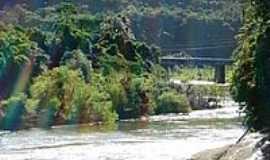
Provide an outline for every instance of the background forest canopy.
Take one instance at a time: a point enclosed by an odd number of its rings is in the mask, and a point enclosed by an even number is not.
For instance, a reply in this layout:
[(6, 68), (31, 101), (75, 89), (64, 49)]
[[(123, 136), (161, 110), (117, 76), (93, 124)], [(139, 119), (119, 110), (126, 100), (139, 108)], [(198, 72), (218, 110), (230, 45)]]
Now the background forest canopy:
[[(74, 1), (70, 0), (67, 2), (71, 2), (80, 6), (84, 10), (90, 11), (92, 15), (107, 15), (118, 14), (129, 17), (130, 22), (130, 26), (136, 38), (149, 44), (154, 44), (160, 47), (164, 50), (179, 48), (195, 48), (216, 47), (216, 49), (209, 50), (205, 49), (201, 51), (195, 50), (189, 50), (189, 54), (193, 56), (230, 57), (235, 45), (234, 37), (238, 31), (241, 25), (242, 5), (241, 1), (229, 0), (158, 0), (78, 0)], [(27, 9), (34, 10), (41, 7), (50, 6), (60, 3), (62, 1), (56, 0), (30, 0), (26, 1), (20, 0), (16, 0), (12, 1), (2, 1), (1, 8), (7, 8), (13, 6), (16, 4), (27, 4)]]

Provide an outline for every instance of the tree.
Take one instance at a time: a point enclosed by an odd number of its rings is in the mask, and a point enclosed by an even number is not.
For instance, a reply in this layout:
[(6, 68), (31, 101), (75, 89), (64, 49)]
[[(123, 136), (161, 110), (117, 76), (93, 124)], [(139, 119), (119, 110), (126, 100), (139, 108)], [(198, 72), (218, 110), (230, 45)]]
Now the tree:
[(94, 16), (87, 12), (82, 11), (71, 3), (61, 3), (61, 4), (51, 7), (44, 8), (36, 11), (35, 14), (31, 14), (27, 17), (28, 21), (35, 25), (34, 26), (24, 25), (32, 31), (31, 40), (36, 41), (41, 49), (42, 48), (50, 57), (50, 61), (49, 68), (59, 67), (61, 59), (62, 59), (65, 52), (72, 52), (73, 50), (80, 49), (85, 55), (90, 54), (91, 50), (91, 41), (95, 34), (99, 29), (99, 25), (100, 21), (98, 17)]
[[(0, 30), (0, 84), (1, 88), (0, 93), (0, 100), (7, 97), (14, 91), (20, 88), (20, 91), (24, 91), (24, 87), (28, 84), (30, 77), (39, 73), (44, 69), (44, 65), (47, 59), (45, 55), (42, 55), (42, 51), (38, 48), (36, 43), (30, 40), (29, 35), (23, 29), (9, 25), (8, 28)], [(16, 83), (20, 80), (24, 84), (20, 87), (16, 89)], [(25, 78), (21, 79), (20, 75), (25, 76)]]
[(96, 81), (91, 85), (87, 84), (83, 79), (81, 73), (77, 70), (72, 70), (65, 66), (61, 66), (44, 73), (35, 79), (33, 84), (30, 90), (30, 98), (27, 103), (27, 111), (38, 114), (41, 119), (42, 125), (53, 125), (69, 123), (107, 122), (112, 123), (116, 120), (116, 115), (112, 109), (112, 103), (109, 99), (109, 96), (103, 91), (99, 89), (97, 85), (100, 83)]
[(270, 129), (270, 101), (269, 97), (270, 93), (270, 25), (270, 2), (267, 0), (250, 0), (246, 5), (244, 21), (244, 24), (238, 37), (239, 42), (235, 58), (236, 59), (234, 72), (233, 79), (232, 92), (235, 100), (241, 103), (246, 114), (246, 118), (245, 121), (248, 126), (256, 130)]
[[(132, 72), (136, 74), (142, 74), (145, 70), (149, 70), (153, 64), (158, 63), (159, 59), (160, 52), (156, 47), (148, 45), (135, 39), (135, 37), (131, 29), (130, 25), (130, 21), (126, 16), (116, 15), (118, 16), (109, 17), (103, 22), (101, 26), (100, 37), (95, 44), (94, 49), (96, 51), (96, 55), (93, 57), (97, 57), (99, 64), (107, 73), (108, 68), (119, 70), (123, 68)], [(99, 65), (92, 64), (94, 67)], [(94, 61), (94, 59), (91, 60)]]

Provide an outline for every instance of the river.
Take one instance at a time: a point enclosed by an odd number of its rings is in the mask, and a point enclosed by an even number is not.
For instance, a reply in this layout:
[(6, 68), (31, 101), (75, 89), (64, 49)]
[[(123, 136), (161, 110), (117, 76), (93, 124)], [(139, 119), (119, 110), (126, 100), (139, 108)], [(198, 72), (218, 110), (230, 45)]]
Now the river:
[(193, 154), (203, 150), (215, 148), (236, 142), (244, 131), (241, 125), (237, 105), (229, 104), (225, 108), (213, 110), (194, 111), (188, 115), (177, 115), (175, 114), (150, 117), (150, 122), (140, 122), (133, 120), (119, 122), (116, 127), (110, 128), (100, 126), (92, 127), (86, 125), (82, 126), (60, 126), (49, 130), (37, 129), (26, 130), (9, 133), (0, 133), (0, 160), (187, 160)]

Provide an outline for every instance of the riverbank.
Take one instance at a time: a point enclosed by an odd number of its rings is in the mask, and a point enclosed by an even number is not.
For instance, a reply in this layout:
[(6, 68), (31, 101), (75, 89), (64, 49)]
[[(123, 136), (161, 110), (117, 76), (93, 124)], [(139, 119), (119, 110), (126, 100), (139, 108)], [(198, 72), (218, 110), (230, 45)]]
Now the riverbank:
[[(138, 99), (135, 107), (129, 107), (134, 105), (129, 103), (125, 102), (126, 98), (118, 97), (118, 96), (123, 94), (112, 94), (112, 108), (117, 115), (111, 116), (111, 114), (105, 114), (97, 112), (100, 117), (94, 117), (97, 115), (91, 115), (94, 113), (89, 113), (88, 117), (81, 117), (82, 115), (75, 114), (76, 119), (72, 119), (66, 120), (67, 118), (64, 113), (54, 114), (50, 112), (55, 112), (48, 109), (43, 111), (38, 114), (35, 112), (26, 112), (22, 111), (23, 115), (20, 120), (13, 120), (15, 116), (14, 116), (12, 111), (9, 115), (5, 114), (5, 110), (0, 108), (0, 123), (2, 119), (4, 121), (5, 115), (14, 117), (8, 120), (16, 124), (17, 126), (13, 127), (9, 127), (5, 128), (10, 130), (34, 128), (39, 127), (43, 127), (47, 128), (51, 126), (59, 125), (76, 124), (83, 124), (88, 123), (95, 124), (104, 123), (104, 119), (106, 122), (106, 117), (119, 117), (117, 118), (109, 118), (109, 121), (112, 123), (119, 120), (137, 118), (143, 121), (147, 121), (149, 116), (166, 114), (171, 113), (179, 113), (188, 114), (193, 111), (198, 110), (204, 110), (222, 108), (228, 106), (233, 106), (238, 107), (238, 104), (234, 103), (232, 99), (227, 96), (225, 96), (226, 88), (228, 88), (228, 84), (221, 85), (213, 82), (199, 81), (191, 81), (187, 83), (181, 83), (175, 80), (176, 81), (171, 81), (166, 85), (170, 89), (164, 89), (161, 94), (157, 94), (155, 98), (151, 98), (152, 100), (145, 98), (145, 102), (141, 102), (140, 94), (137, 97)], [(20, 110), (28, 110), (22, 106), (16, 107), (17, 108), (23, 108)], [(128, 107), (122, 107), (123, 104), (127, 105)], [(19, 104), (20, 99), (15, 102)], [(137, 93), (135, 90), (131, 93)], [(223, 92), (221, 97), (221, 93), (217, 94), (219, 92)], [(131, 102), (132, 102), (132, 99), (127, 100)], [(22, 103), (26, 103), (24, 99)], [(54, 117), (58, 114), (58, 118)], [(16, 123), (12, 121), (16, 121)]]
[(142, 122), (134, 119), (118, 122), (114, 128), (105, 128), (101, 126), (74, 125), (58, 126), (48, 130), (40, 129), (36, 129), (22, 130), (5, 134), (0, 137), (0, 159), (25, 160), (29, 159), (36, 160), (41, 158), (44, 160), (83, 160), (87, 159), (96, 160), (113, 160), (117, 159), (134, 160), (173, 159), (182, 160), (186, 160), (194, 154), (204, 150), (221, 147), (235, 142), (244, 131), (241, 127), (241, 120), (239, 117), (238, 107), (228, 106), (224, 108), (212, 110), (206, 110), (192, 111), (189, 115), (173, 114), (150, 116), (148, 122)]

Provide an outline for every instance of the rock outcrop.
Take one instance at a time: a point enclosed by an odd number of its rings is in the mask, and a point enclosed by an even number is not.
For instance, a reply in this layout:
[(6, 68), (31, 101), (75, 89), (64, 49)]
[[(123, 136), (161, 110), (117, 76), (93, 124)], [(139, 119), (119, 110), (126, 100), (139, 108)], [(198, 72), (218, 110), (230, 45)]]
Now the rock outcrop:
[(193, 157), (189, 160), (257, 160), (258, 157), (256, 157), (257, 151), (258, 153), (257, 143), (261, 140), (262, 136), (257, 134), (251, 134), (247, 136), (240, 142), (241, 143), (230, 145), (228, 145), (220, 148), (208, 150), (198, 153), (192, 156)]

